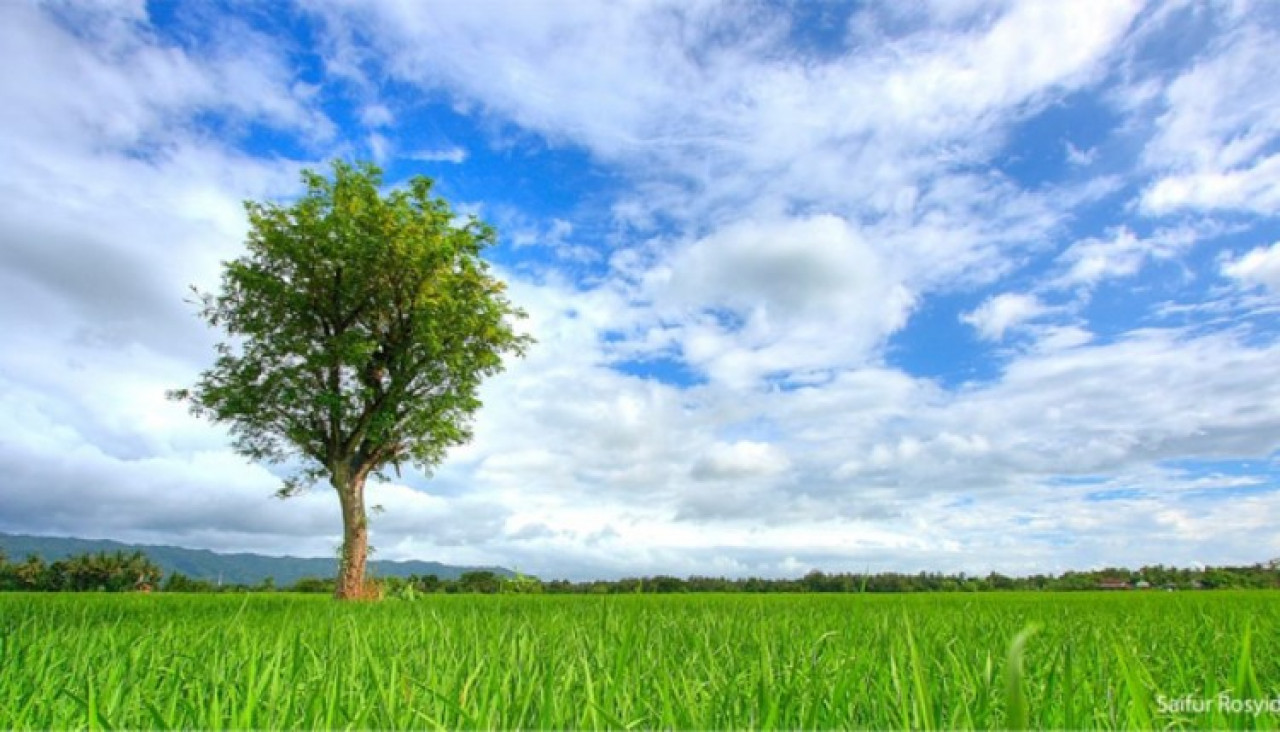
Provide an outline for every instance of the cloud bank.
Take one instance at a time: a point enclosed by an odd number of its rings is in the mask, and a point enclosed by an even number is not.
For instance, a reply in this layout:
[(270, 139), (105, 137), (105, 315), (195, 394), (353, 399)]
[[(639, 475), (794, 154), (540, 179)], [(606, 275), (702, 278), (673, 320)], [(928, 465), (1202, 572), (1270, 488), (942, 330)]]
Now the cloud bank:
[(295, 196), (299, 170), (335, 156), (377, 158), (393, 180), (428, 172), (461, 209), (497, 223), (504, 240), (492, 255), (539, 345), (486, 386), (474, 442), (453, 452), (437, 472), (372, 486), (378, 556), (507, 565), (547, 577), (666, 573), (793, 575), (811, 568), (1030, 572), (1115, 564), (1260, 561), (1279, 554), (1280, 389), (1275, 382), (1280, 283), (1280, 102), (1272, 88), (1280, 14), (1269, 4), (986, 2), (861, 8), (724, 2), (556, 6), (382, 2), (313, 1), (240, 17), (206, 9), (0, 5), (0, 51), (12, 72), (0, 77), (0, 319), (7, 337), (0, 364), (0, 531), (71, 534), (242, 551), (330, 555), (340, 533), (336, 500), (321, 489), (285, 504), (270, 498), (276, 477), (229, 452), (227, 436), (163, 400), (164, 389), (192, 382), (215, 343), (183, 301), (188, 284), (215, 286), (221, 261), (237, 256), (247, 227), (239, 202)]

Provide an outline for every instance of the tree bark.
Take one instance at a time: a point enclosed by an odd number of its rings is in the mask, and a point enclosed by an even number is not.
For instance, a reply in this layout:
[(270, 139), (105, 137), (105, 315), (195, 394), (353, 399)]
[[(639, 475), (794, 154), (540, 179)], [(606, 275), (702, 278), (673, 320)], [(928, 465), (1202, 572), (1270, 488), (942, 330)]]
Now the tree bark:
[(365, 599), (371, 595), (366, 584), (366, 573), (368, 549), (368, 522), (364, 505), (365, 471), (352, 471), (344, 467), (333, 471), (330, 481), (338, 493), (342, 511), (344, 535), (340, 559), (340, 566), (334, 595), (339, 600)]

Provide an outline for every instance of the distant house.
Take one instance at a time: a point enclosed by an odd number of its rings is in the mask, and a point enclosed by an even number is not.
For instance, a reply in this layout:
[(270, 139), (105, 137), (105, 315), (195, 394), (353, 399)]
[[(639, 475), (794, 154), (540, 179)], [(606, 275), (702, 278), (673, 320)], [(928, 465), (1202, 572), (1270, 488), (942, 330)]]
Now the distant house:
[(1103, 590), (1127, 590), (1131, 589), (1131, 585), (1127, 580), (1119, 579), (1104, 579), (1098, 582), (1098, 589)]
[(1141, 590), (1150, 589), (1151, 585), (1148, 581), (1144, 580), (1140, 580), (1134, 584), (1134, 588)]

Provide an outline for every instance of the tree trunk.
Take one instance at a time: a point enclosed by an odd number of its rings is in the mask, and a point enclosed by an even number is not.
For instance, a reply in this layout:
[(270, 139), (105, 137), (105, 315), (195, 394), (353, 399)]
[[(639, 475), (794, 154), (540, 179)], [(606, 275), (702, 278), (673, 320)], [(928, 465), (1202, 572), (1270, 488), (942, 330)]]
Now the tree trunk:
[(365, 472), (343, 468), (333, 471), (331, 482), (338, 493), (342, 510), (344, 535), (335, 594), (336, 599), (363, 599), (370, 596), (365, 579), (368, 550), (368, 525), (364, 502)]

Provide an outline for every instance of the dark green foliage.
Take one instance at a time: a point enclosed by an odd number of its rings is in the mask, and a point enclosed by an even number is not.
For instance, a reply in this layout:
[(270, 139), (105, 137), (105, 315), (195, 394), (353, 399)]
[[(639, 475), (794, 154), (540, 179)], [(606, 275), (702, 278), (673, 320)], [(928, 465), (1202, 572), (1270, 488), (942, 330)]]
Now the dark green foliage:
[(434, 574), (429, 574), (423, 576), (415, 575), (409, 576), (408, 581), (415, 587), (416, 591), (429, 593), (439, 591), (441, 584), (441, 578)]
[(232, 337), (219, 347), (217, 361), (192, 390), (173, 391), (173, 397), (189, 401), (194, 412), (230, 425), (237, 449), (251, 459), (275, 462), (301, 456), (307, 468), (282, 491), (287, 494), (327, 475), (340, 463), (375, 474), (385, 466), (412, 463), (429, 472), (443, 457), (447, 448), (470, 439), (469, 418), (481, 404), (475, 393), (483, 377), (499, 372), (505, 353), (520, 353), (531, 340), (512, 331), (510, 320), (524, 315), (504, 298), (504, 284), (491, 276), (480, 252), (495, 241), (494, 230), (473, 217), (461, 224), (447, 202), (432, 195), (432, 180), (419, 176), (406, 189), (381, 195), (381, 172), (376, 166), (333, 163), (333, 179), (305, 171), (306, 194), (292, 206), (247, 202), (250, 227), (247, 255), (226, 264), (220, 292), (200, 294), (201, 317)]
[(885, 593), (1033, 591), (1070, 591), (1097, 590), (1104, 581), (1120, 576), (1128, 590), (1137, 591), (1143, 588), (1150, 590), (1247, 589), (1280, 589), (1280, 571), (1264, 563), (1250, 566), (1191, 569), (1144, 567), (1135, 571), (1114, 568), (1088, 572), (1068, 572), (1061, 575), (1033, 575), (1025, 577), (1010, 577), (995, 573), (982, 577), (933, 573), (827, 573), (813, 571), (798, 579), (720, 578), (694, 576), (686, 579), (664, 576), (603, 581), (575, 582), (554, 580), (543, 583), (543, 591), (554, 594), (611, 594), (708, 592), (777, 593)]
[(297, 465), (278, 493), (291, 496), (325, 477), (340, 497), (344, 534), (336, 596), (359, 599), (371, 591), (365, 577), (369, 541), (364, 489), (367, 478), (408, 463), (430, 473), (450, 448), (471, 439), (470, 418), (481, 405), (477, 392), (482, 379), (501, 370), (505, 354), (522, 354), (531, 339), (514, 331), (511, 321), (524, 315), (505, 298), (505, 285), (491, 274), (480, 252), (496, 240), (493, 229), (473, 217), (461, 222), (445, 201), (432, 195), (432, 180), (418, 176), (404, 189), (381, 193), (382, 173), (376, 166), (333, 163), (333, 178), (305, 171), (306, 193), (290, 206), (248, 202), (248, 254), (225, 264), (220, 292), (199, 294), (202, 319), (227, 334), (212, 368), (204, 372), (194, 388), (171, 391), (171, 397), (189, 402), (193, 412), (229, 426), (236, 450), (253, 460)]
[(464, 572), (458, 583), (463, 591), (485, 594), (496, 594), (500, 588), (500, 580), (493, 572), (483, 571)]
[(331, 578), (317, 578), (311, 577), (301, 579), (294, 583), (289, 589), (294, 592), (331, 594), (335, 589), (335, 581)]
[(174, 573), (166, 577), (161, 589), (165, 592), (180, 592), (184, 593), (199, 592), (213, 592), (219, 590), (218, 586), (208, 581), (191, 578), (181, 573)]
[(20, 563), (11, 563), (0, 556), (0, 590), (13, 591), (58, 591), (75, 592), (94, 591), (115, 592), (153, 589), (162, 575), (162, 571), (141, 552), (126, 553), (118, 551), (113, 553), (82, 554), (63, 558), (47, 563), (42, 557), (32, 554)]

